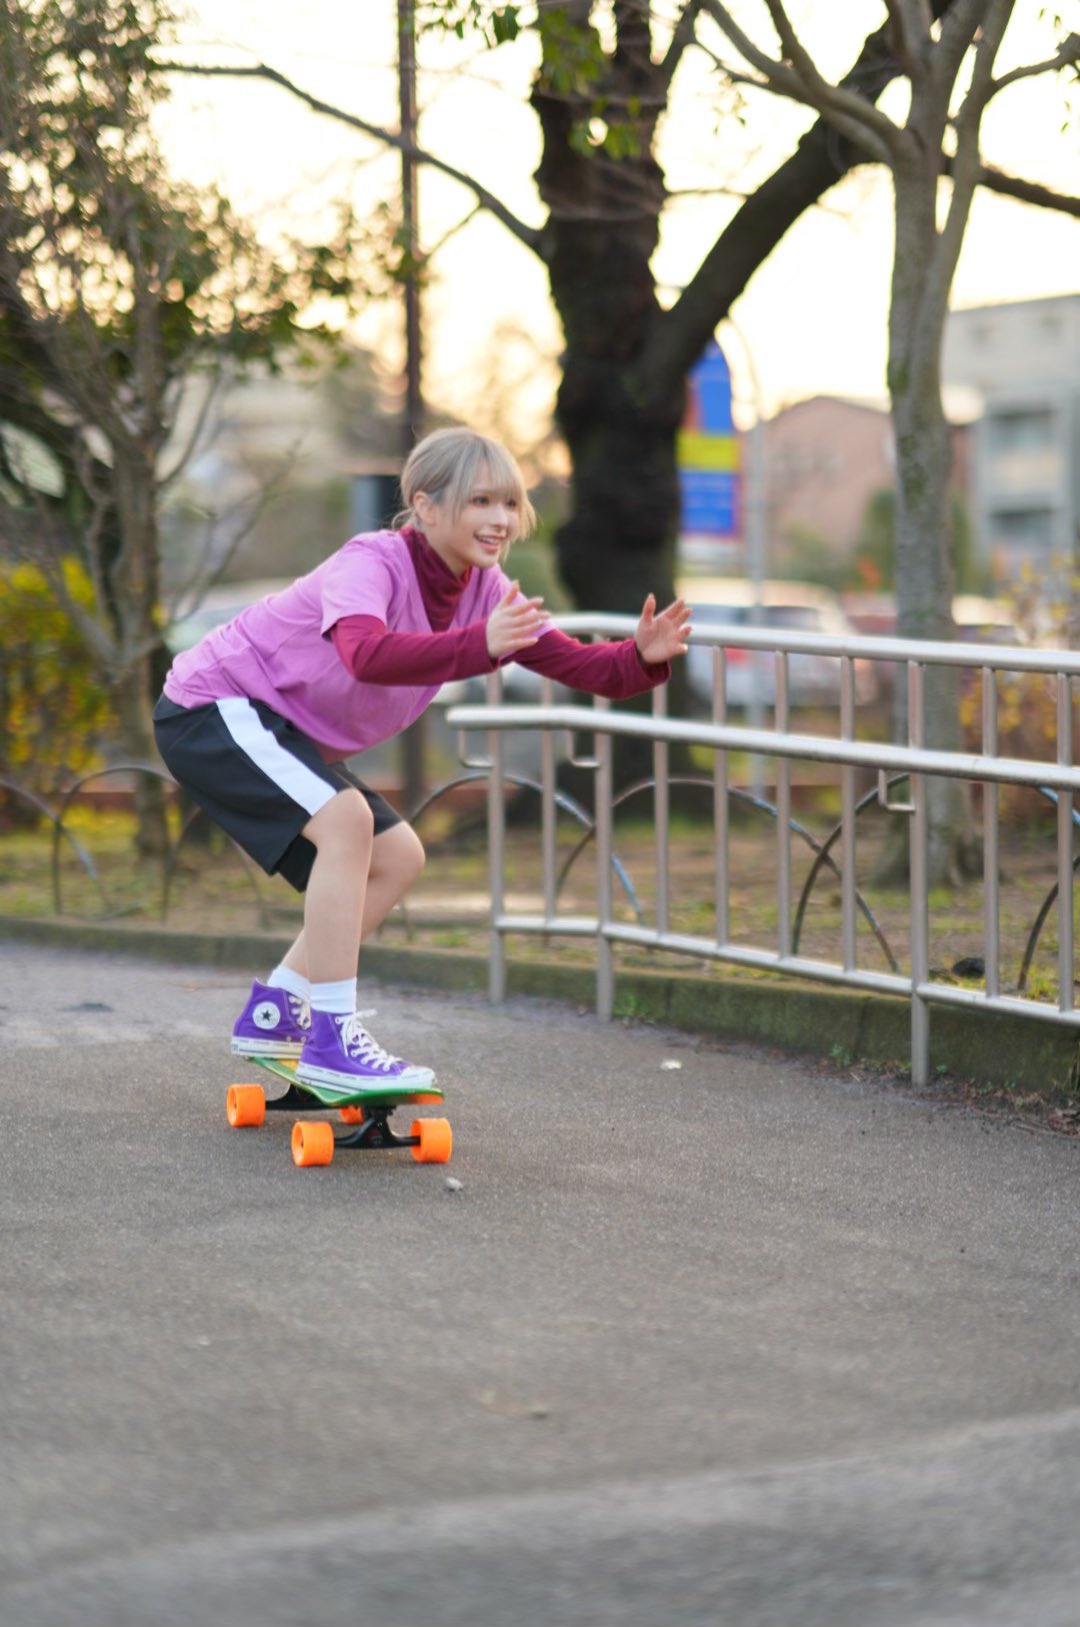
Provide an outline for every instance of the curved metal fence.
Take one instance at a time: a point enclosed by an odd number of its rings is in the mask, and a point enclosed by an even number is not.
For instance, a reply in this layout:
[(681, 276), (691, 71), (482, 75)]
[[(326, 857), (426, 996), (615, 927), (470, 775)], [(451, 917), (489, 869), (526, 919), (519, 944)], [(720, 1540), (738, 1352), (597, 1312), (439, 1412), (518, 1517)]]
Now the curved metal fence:
[[(487, 703), (452, 707), (448, 721), (461, 732), (463, 758), (489, 775), (490, 996), (497, 1002), (506, 995), (506, 941), (512, 934), (564, 935), (596, 941), (596, 1012), (610, 1018), (614, 1007), (615, 946), (624, 944), (902, 997), (911, 1003), (911, 1075), (919, 1083), (930, 1077), (930, 1007), (951, 1004), (982, 1012), (1007, 1012), (1080, 1029), (1080, 1013), (1074, 1008), (1074, 796), (1080, 788), (1080, 771), (1073, 762), (1075, 680), (1080, 676), (1080, 656), (1068, 651), (821, 635), (734, 627), (696, 631), (692, 640), (713, 650), (713, 708), (709, 719), (668, 718), (665, 690), (654, 691), (651, 716), (615, 710), (601, 699), (590, 705), (556, 703), (549, 684), (536, 706), (502, 704), (497, 673), (489, 680)], [(929, 877), (930, 783), (938, 777), (982, 785), (983, 989), (949, 985), (931, 978)], [(1002, 990), (1000, 942), (1000, 787), (1025, 786), (1056, 802), (1056, 880), (1033, 925), (1015, 995)], [(730, 916), (731, 804), (743, 792), (731, 784), (731, 758), (771, 758), (776, 764), (775, 831), (776, 941), (758, 946), (733, 941)], [(711, 756), (715, 929), (711, 934), (674, 932), (670, 924), (670, 750), (676, 744), (706, 749)], [(874, 934), (887, 962), (886, 971), (858, 964), (857, 921), (869, 912), (856, 884), (856, 821), (871, 803), (910, 822), (908, 910), (910, 966), (904, 971), (878, 929)], [(619, 921), (613, 909), (611, 867), (617, 799), (612, 772), (614, 742), (620, 738), (651, 742), (656, 894), (652, 923)], [(539, 730), (543, 741), (542, 806), (543, 909), (541, 914), (512, 913), (506, 907), (503, 741), (508, 731)], [(594, 773), (596, 862), (593, 912), (566, 916), (556, 909), (554, 736), (592, 739), (592, 755), (574, 759)], [(818, 851), (796, 907), (793, 896), (791, 838), (803, 835), (792, 815), (792, 764), (829, 765), (839, 783), (841, 818)], [(927, 747), (926, 676), (935, 667), (967, 668), (980, 676), (982, 689), (979, 750), (943, 751)], [(1013, 758), (999, 753), (1000, 686), (1005, 675), (1041, 675), (1055, 694), (1052, 755)], [(907, 678), (907, 743), (858, 738), (855, 671), (865, 663), (901, 669)], [(792, 728), (791, 673), (793, 657), (830, 657), (838, 664), (838, 736)], [(772, 661), (771, 728), (733, 722), (728, 715), (728, 662), (733, 651), (762, 652)], [(837, 959), (809, 957), (799, 944), (811, 888), (825, 865), (840, 873), (842, 949)], [(1056, 912), (1058, 971), (1057, 1001), (1034, 1000), (1022, 993), (1034, 946), (1051, 911)], [(560, 619), (559, 625), (581, 637), (626, 637), (635, 631), (631, 617), (579, 615)], [(486, 737), (486, 755), (467, 757), (467, 735), (479, 731)], [(858, 797), (857, 772), (876, 774), (876, 790)], [(908, 801), (891, 802), (889, 792), (906, 780)]]

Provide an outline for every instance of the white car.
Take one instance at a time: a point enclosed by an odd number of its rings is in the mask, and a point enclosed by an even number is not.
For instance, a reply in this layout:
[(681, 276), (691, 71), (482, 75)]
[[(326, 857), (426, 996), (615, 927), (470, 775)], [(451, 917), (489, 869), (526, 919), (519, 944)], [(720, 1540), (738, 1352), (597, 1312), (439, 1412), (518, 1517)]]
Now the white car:
[[(822, 587), (798, 582), (767, 580), (760, 585), (760, 612), (754, 620), (755, 586), (744, 578), (686, 578), (679, 580), (678, 591), (690, 607), (693, 626), (699, 633), (725, 627), (797, 630), (847, 639), (857, 634), (835, 595)], [(776, 661), (771, 653), (727, 646), (727, 704), (734, 709), (745, 709), (755, 700), (769, 707), (776, 703)], [(788, 658), (790, 704), (794, 706), (838, 705), (840, 697), (840, 658), (799, 652)], [(686, 660), (688, 682), (694, 699), (709, 706), (713, 696), (714, 647), (692, 641)], [(870, 704), (878, 695), (878, 681), (872, 663), (858, 658), (855, 663), (855, 703)]]

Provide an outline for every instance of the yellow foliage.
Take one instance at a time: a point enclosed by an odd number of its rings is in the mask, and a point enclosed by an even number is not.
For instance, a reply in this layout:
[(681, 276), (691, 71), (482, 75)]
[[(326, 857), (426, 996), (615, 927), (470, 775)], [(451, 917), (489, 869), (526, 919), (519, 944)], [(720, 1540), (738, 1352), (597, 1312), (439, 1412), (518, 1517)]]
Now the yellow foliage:
[[(1070, 559), (1053, 558), (1047, 570), (1037, 570), (1031, 561), (1023, 561), (1006, 596), (1021, 647), (1071, 648), (1080, 624), (1080, 577)], [(1057, 689), (1054, 675), (1002, 671), (997, 677), (997, 709), (999, 749), (1004, 755), (1043, 761), (1055, 759), (1057, 738)], [(980, 749), (982, 738), (982, 674), (976, 669), (964, 687), (961, 702), (961, 719), (966, 739), (973, 750)]]
[[(90, 768), (98, 761), (98, 742), (112, 715), (111, 698), (68, 611), (43, 569), (29, 563), (0, 565), (0, 773), (39, 793), (47, 794), (72, 774)], [(90, 608), (94, 600), (93, 587), (78, 560), (69, 557), (63, 563), (64, 588), (75, 603)]]

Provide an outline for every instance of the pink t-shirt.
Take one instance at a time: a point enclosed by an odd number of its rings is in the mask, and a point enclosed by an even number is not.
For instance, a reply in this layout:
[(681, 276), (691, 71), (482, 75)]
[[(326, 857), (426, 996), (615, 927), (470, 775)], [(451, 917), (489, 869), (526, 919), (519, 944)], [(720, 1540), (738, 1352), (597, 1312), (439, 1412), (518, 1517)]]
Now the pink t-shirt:
[[(428, 706), (439, 685), (369, 684), (358, 681), (345, 667), (328, 635), (337, 621), (350, 615), (377, 617), (391, 631), (432, 633), (407, 541), (399, 532), (385, 531), (356, 537), (288, 588), (251, 606), (176, 658), (163, 687), (169, 699), (185, 708), (237, 696), (263, 702), (295, 725), (317, 744), (326, 759), (334, 762), (370, 748), (402, 731)], [(511, 584), (503, 571), (495, 566), (470, 572), (449, 624), (454, 629), (487, 619)]]

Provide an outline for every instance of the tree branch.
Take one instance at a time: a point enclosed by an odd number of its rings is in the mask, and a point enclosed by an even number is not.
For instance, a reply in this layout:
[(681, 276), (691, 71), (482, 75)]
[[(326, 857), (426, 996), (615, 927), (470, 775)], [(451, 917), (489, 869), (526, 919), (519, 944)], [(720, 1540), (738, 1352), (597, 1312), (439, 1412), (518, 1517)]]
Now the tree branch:
[(1017, 81), (1055, 71), (1080, 63), (1080, 34), (1072, 33), (1061, 43), (1055, 56), (1042, 62), (1016, 67), (992, 82), (989, 96), (993, 96)]
[(943, 20), (938, 43), (933, 54), (931, 71), (937, 83), (951, 93), (961, 63), (985, 17), (989, 0), (954, 0)]
[(934, 331), (941, 333), (946, 318), (953, 281), (970, 214), (971, 205), (981, 168), (980, 138), (982, 117), (992, 91), (994, 63), (1013, 10), (1013, 0), (989, 0), (978, 35), (971, 79), (955, 121), (956, 150), (951, 167), (953, 185), (951, 198), (926, 273), (926, 292), (936, 316)]
[[(860, 152), (854, 153), (839, 140), (823, 116), (803, 136), (795, 152), (743, 203), (711, 248), (694, 277), (664, 317), (640, 367), (647, 374), (672, 378), (693, 364), (717, 326), (743, 292), (755, 270), (800, 216), (856, 165), (866, 161)], [(877, 98), (900, 70), (891, 48), (891, 30), (887, 24), (867, 37), (858, 58), (841, 82), (846, 90)], [(979, 184), (997, 194), (1080, 218), (1080, 198), (1058, 193), (1040, 184), (985, 165), (979, 171)], [(932, 7), (937, 18), (949, 10), (949, 0)], [(948, 172), (953, 160), (943, 155), (943, 172)]]
[(471, 176), (390, 130), (374, 124), (325, 101), (306, 91), (276, 69), (262, 63), (253, 66), (239, 67), (162, 62), (157, 65), (160, 72), (185, 74), (203, 77), (227, 77), (265, 80), (282, 88), (316, 112), (349, 126), (449, 177), (470, 190), (482, 205), (516, 238), (535, 253), (541, 253), (541, 233), (521, 220), (496, 196)]
[(884, 0), (892, 25), (895, 53), (902, 72), (914, 83), (923, 77), (924, 71), (923, 56), (918, 43), (929, 37), (931, 21), (930, 7), (925, 0)]
[(979, 185), (999, 195), (1013, 198), (1033, 205), (1080, 218), (1080, 197), (1058, 193), (1041, 184), (1018, 177), (1011, 176), (993, 167), (983, 164), (979, 174)]
[(726, 6), (719, 0), (703, 0), (707, 13), (750, 64), (765, 76), (774, 91), (813, 108), (825, 117), (832, 126), (879, 161), (889, 162), (902, 135), (892, 120), (856, 93), (850, 93), (825, 81), (795, 35), (779, 0), (766, 0), (785, 51), (793, 65), (774, 59), (756, 45), (735, 22)]
[(669, 88), (684, 54), (695, 41), (697, 19), (703, 7), (703, 0), (686, 0), (676, 23), (668, 49), (660, 65), (659, 72), (660, 80), (665, 90)]

